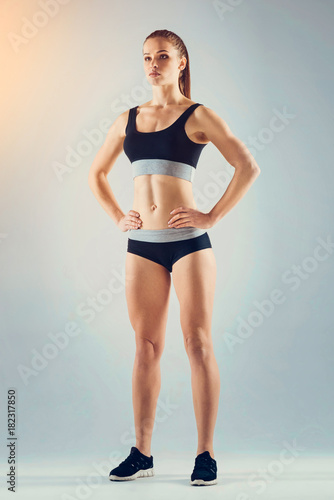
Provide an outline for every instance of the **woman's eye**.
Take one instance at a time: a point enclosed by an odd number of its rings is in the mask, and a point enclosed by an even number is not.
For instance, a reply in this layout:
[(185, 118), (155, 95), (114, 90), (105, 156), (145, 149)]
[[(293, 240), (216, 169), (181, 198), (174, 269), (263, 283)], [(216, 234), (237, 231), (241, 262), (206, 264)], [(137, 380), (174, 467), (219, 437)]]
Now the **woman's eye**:
[[(163, 54), (159, 57), (164, 57), (168, 58), (168, 55), (167, 54)], [(147, 57), (146, 56), (144, 60), (146, 61), (151, 58), (148, 56)]]

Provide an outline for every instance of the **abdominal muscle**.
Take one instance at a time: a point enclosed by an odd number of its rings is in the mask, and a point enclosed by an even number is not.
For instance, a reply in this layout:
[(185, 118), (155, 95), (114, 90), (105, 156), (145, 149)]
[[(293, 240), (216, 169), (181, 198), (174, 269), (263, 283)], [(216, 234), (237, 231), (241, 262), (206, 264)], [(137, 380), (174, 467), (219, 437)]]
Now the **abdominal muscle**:
[(147, 229), (161, 229), (168, 228), (168, 222), (173, 215), (170, 215), (170, 211), (180, 206), (197, 209), (193, 196), (192, 189), (192, 182), (172, 176), (156, 174), (146, 174), (134, 177), (134, 199), (132, 209), (140, 214), (142, 224), (140, 228), (134, 230)]

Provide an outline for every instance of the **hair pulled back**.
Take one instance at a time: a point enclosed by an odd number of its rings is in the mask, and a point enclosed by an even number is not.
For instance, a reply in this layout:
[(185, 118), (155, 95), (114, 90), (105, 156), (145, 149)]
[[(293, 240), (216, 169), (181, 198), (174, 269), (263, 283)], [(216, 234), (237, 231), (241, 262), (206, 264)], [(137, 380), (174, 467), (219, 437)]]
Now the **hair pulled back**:
[(146, 37), (144, 43), (151, 38), (161, 37), (167, 39), (174, 47), (177, 51), (179, 58), (185, 57), (187, 61), (186, 66), (184, 70), (180, 71), (179, 82), (179, 88), (182, 94), (186, 97), (190, 99), (191, 98), (190, 83), (190, 73), (189, 58), (187, 49), (182, 39), (178, 35), (171, 31), (165, 29), (161, 30), (156, 30)]

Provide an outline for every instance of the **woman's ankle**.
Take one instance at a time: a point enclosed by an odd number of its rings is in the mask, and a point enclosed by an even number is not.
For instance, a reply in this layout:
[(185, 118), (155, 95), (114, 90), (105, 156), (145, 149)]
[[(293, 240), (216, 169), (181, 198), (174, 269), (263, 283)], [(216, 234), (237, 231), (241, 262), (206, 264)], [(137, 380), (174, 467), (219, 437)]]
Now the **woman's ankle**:
[(150, 448), (145, 448), (144, 446), (140, 446), (136, 444), (137, 445), (135, 445), (138, 450), (144, 455), (148, 457), (151, 457), (151, 452)]

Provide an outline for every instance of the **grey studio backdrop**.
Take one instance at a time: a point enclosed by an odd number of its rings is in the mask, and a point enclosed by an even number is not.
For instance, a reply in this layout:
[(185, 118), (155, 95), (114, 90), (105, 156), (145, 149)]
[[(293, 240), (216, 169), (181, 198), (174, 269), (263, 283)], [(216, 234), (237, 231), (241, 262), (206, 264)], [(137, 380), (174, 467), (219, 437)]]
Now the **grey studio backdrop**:
[[(6, 406), (8, 388), (16, 388), (18, 450), (20, 461), (45, 461), (57, 458), (104, 459), (114, 452), (126, 457), (135, 440), (130, 382), (135, 352), (134, 334), (127, 313), (124, 276), (127, 238), (101, 208), (88, 187), (88, 170), (111, 124), (122, 111), (149, 100), (152, 94), (142, 67), (142, 45), (146, 36), (156, 29), (169, 29), (181, 35), (189, 50), (193, 100), (214, 109), (251, 150), (261, 169), (261, 175), (240, 203), (209, 231), (218, 267), (212, 333), (221, 379), (221, 395), (214, 442), (215, 452), (252, 453), (278, 453), (287, 445), (307, 455), (333, 454), (333, 322), (332, 317), (333, 281), (333, 97), (333, 1), (260, 1), (220, 2), (206, 1), (134, 2), (72, 1), (61, 4), (58, 13), (22, 44), (7, 37), (2, 41), (7, 68), (14, 76), (5, 83), (9, 97), (2, 120), (1, 219), (1, 405)], [(161, 363), (162, 379), (151, 452), (196, 451), (197, 433), (191, 393), (190, 365), (183, 346), (178, 302), (172, 285), (165, 349)], [(212, 144), (207, 145), (200, 159), (193, 186), (197, 208), (207, 212), (220, 199), (235, 171)], [(122, 152), (108, 178), (115, 195), (125, 213), (132, 207), (133, 184), (129, 160)], [(2, 3), (7, 16), (1, 21), (6, 33), (23, 31), (23, 17), (31, 21), (40, 8), (37, 2), (24, 1), (16, 12), (9, 2)], [(7, 412), (1, 411), (1, 429), (7, 429)], [(0, 449), (7, 464), (5, 444)]]

